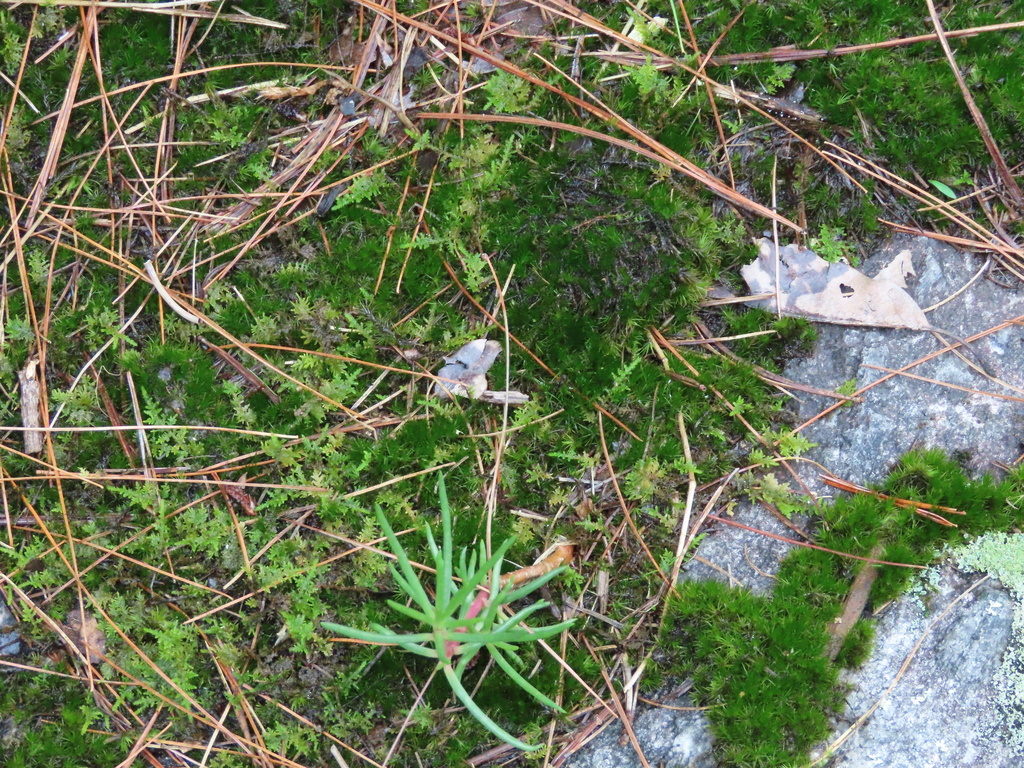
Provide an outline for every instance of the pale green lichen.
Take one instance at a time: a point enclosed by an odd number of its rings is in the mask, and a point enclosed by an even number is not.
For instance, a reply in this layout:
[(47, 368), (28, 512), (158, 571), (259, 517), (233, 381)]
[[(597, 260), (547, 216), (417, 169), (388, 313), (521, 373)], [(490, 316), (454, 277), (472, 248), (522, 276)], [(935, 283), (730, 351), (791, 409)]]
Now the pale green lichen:
[(918, 573), (918, 577), (912, 580), (904, 593), (905, 598), (923, 612), (927, 610), (925, 602), (927, 597), (938, 593), (942, 574), (941, 567), (934, 565)]
[(1024, 535), (993, 532), (979, 537), (956, 553), (957, 564), (963, 569), (987, 573), (1015, 593), (1016, 597), (1024, 597)]
[(998, 580), (1014, 594), (1015, 608), (1011, 639), (995, 681), (996, 701), (1002, 711), (1008, 741), (1018, 754), (1024, 755), (1024, 603), (1024, 535), (993, 532), (979, 537), (955, 554), (957, 564), (961, 569), (983, 572)]

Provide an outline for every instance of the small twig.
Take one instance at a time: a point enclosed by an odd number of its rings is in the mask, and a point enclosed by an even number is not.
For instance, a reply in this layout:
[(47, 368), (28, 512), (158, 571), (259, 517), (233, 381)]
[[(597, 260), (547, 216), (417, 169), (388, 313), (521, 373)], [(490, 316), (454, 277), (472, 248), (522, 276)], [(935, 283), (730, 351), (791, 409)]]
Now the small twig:
[(45, 435), (40, 429), (42, 425), (40, 390), (40, 379), (38, 372), (40, 360), (38, 355), (33, 355), (27, 362), (24, 368), (18, 372), (21, 400), (20, 407), (23, 427), (24, 431), (23, 436), (24, 449), (26, 454), (37, 454), (43, 452)]
[(145, 263), (145, 271), (156, 291), (171, 310), (175, 312), (181, 318), (190, 323), (195, 324), (199, 324), (199, 318), (187, 310), (177, 302), (163, 285), (153, 265), (152, 261), (148, 260)]
[(538, 578), (567, 563), (571, 563), (574, 551), (574, 545), (570, 543), (557, 544), (551, 553), (533, 565), (522, 568), (502, 575), (499, 582), (503, 588), (509, 584), (516, 585)]
[[(864, 612), (870, 595), (871, 589), (879, 574), (879, 566), (867, 562), (857, 574), (849, 590), (842, 613), (835, 622), (828, 625), (827, 629), (831, 637), (828, 642), (826, 652), (829, 659), (834, 661), (838, 655), (848, 634)], [(873, 559), (879, 558), (884, 550), (881, 544), (875, 544), (867, 556)]]

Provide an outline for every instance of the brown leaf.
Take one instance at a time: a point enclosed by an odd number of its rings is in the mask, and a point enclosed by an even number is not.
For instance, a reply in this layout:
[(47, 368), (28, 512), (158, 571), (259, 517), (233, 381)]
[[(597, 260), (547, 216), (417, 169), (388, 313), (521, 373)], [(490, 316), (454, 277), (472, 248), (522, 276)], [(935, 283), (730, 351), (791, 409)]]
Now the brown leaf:
[[(827, 262), (810, 249), (795, 245), (788, 245), (778, 250), (778, 263), (776, 267), (776, 249), (771, 241), (764, 239), (761, 243), (758, 257), (755, 261), (741, 268), (741, 274), (754, 294), (776, 293), (776, 269), (779, 277), (779, 305), (782, 314), (822, 322), (845, 325), (931, 330), (932, 326), (922, 310), (910, 295), (892, 280), (906, 271), (905, 260), (881, 273), (874, 279), (845, 264)], [(774, 297), (746, 303), (774, 312), (778, 303)]]
[(507, 25), (512, 31), (525, 36), (536, 36), (542, 34), (549, 26), (541, 10), (529, 2), (516, 2), (508, 9), (496, 16), (494, 23), (503, 28)]
[(362, 45), (354, 39), (352, 26), (348, 25), (338, 37), (332, 42), (327, 51), (327, 58), (329, 63), (337, 65), (345, 66), (349, 65), (358, 58)]
[[(256, 504), (253, 498), (245, 491), (243, 486), (229, 485), (222, 486), (226, 495), (232, 500), (240, 505), (244, 513), (249, 516), (254, 516)], [(243, 476), (240, 481), (244, 483), (246, 478)]]
[(76, 609), (69, 612), (64, 625), (65, 630), (69, 637), (91, 664), (102, 662), (105, 651), (105, 636), (99, 628), (96, 619), (90, 614)]

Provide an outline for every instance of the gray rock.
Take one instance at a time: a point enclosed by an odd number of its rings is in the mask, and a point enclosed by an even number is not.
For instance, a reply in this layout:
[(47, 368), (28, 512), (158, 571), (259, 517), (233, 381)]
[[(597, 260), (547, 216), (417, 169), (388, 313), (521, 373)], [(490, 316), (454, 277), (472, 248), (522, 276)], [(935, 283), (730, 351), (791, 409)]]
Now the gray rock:
[[(696, 550), (697, 557), (689, 561), (681, 572), (681, 579), (719, 581), (746, 588), (755, 594), (765, 596), (770, 594), (774, 585), (773, 576), (793, 545), (755, 532), (729, 525), (715, 524)], [(798, 535), (762, 506), (742, 501), (735, 508), (730, 520), (756, 529), (788, 538), (800, 540)]]
[[(713, 768), (712, 739), (706, 718), (701, 711), (685, 711), (641, 704), (632, 726), (649, 764), (666, 768)], [(634, 748), (624, 733), (622, 725), (615, 721), (582, 750), (574, 755), (567, 765), (584, 765), (590, 768), (622, 768), (626, 766), (641, 765)], [(694, 707), (693, 703), (686, 695), (666, 702), (673, 707)]]
[[(910, 596), (895, 602), (878, 620), (875, 647), (869, 660), (858, 670), (844, 677), (852, 687), (843, 721), (837, 725), (836, 740), (877, 703), (876, 708), (833, 753), (829, 768), (882, 768), (896, 765), (907, 768), (1008, 768), (1021, 765), (1021, 758), (1013, 753), (1002, 732), (1003, 716), (993, 682), (1010, 641), (1015, 601), (995, 580), (985, 581), (956, 605), (952, 605), (980, 576), (966, 576), (947, 564), (942, 569), (937, 592), (925, 597), (924, 603)], [(896, 682), (901, 668), (909, 658), (907, 670)]]
[[(1018, 768), (1024, 758), (1014, 755), (1000, 726), (1004, 721), (992, 692), (993, 680), (1010, 643), (1014, 598), (992, 581), (980, 587), (933, 627), (895, 689), (827, 764), (836, 768), (976, 766), (980, 768)], [(1024, 403), (994, 398), (897, 375), (867, 391), (861, 404), (837, 409), (804, 430), (803, 435), (819, 445), (807, 455), (841, 478), (863, 485), (882, 480), (909, 449), (936, 447), (960, 457), (970, 472), (998, 472), (999, 464), (1013, 462), (1023, 451)], [(944, 346), (930, 333), (817, 324), (819, 338), (813, 355), (787, 365), (786, 377), (815, 387), (835, 389), (853, 378), (860, 388), (887, 375), (866, 365), (897, 369)], [(862, 670), (847, 677), (852, 687), (844, 722), (838, 724), (833, 741), (885, 691), (928, 623), (967, 587), (967, 577), (946, 566), (939, 589), (926, 608), (909, 595), (888, 608), (877, 625), (875, 651)], [(695, 554), (707, 562), (691, 561), (682, 577), (732, 580), (761, 595), (770, 592), (773, 574), (791, 545), (734, 527), (713, 524)], [(1010, 325), (971, 344), (985, 367), (1005, 384), (992, 383), (949, 352), (911, 369), (912, 374), (966, 388), (1024, 398), (1024, 325)], [(904, 249), (910, 249), (916, 276), (908, 280), (907, 290), (925, 309), (946, 299), (969, 282), (982, 261), (931, 239), (897, 236), (860, 267), (872, 277)], [(1011, 277), (1008, 288), (982, 277), (957, 297), (927, 314), (933, 326), (962, 339), (1024, 315), (1024, 289)], [(637, 733), (650, 765), (657, 765), (667, 743), (707, 745), (700, 754), (664, 765), (708, 765), (710, 745), (705, 719), (662, 710)], [(631, 747), (618, 747), (618, 730), (578, 752), (567, 764), (580, 768), (641, 765)], [(733, 520), (791, 538), (795, 534), (759, 505), (739, 504)], [(835, 401), (802, 394), (792, 404), (798, 424), (810, 419)], [(835, 493), (820, 482), (814, 465), (795, 464), (806, 484), (820, 496)]]
[(7, 605), (2, 594), (0, 594), (0, 656), (12, 656), (20, 653), (20, 637), (17, 628), (17, 620)]
[[(804, 430), (803, 435), (820, 446), (811, 456), (839, 477), (861, 483), (881, 481), (904, 453), (915, 447), (938, 447), (950, 454), (961, 454), (968, 468), (977, 473), (997, 471), (996, 462), (1010, 462), (1020, 455), (1024, 424), (1022, 402), (988, 397), (897, 375), (865, 392), (865, 403), (838, 409)], [(867, 366), (898, 369), (942, 348), (943, 344), (930, 334), (903, 330), (884, 330), (817, 325), (819, 337), (814, 356), (787, 365), (785, 376), (799, 382), (833, 390), (851, 379), (861, 388), (888, 375)], [(1024, 335), (1020, 326), (1011, 325), (971, 344), (987, 370), (1010, 386), (999, 386), (969, 368), (963, 361), (948, 352), (907, 372), (956, 386), (1018, 397), (1024, 396)], [(917, 278), (908, 279), (907, 290), (924, 309), (942, 301), (964, 286), (980, 268), (979, 260), (931, 239), (898, 237), (865, 262), (864, 271), (872, 275), (904, 248), (911, 250)], [(982, 278), (959, 296), (928, 314), (933, 326), (963, 339), (1024, 315), (1024, 292), (1018, 284), (1009, 289)], [(795, 405), (799, 423), (810, 419), (832, 403), (823, 398), (801, 395)], [(820, 490), (815, 473), (808, 472), (806, 480)]]
[[(993, 682), (1008, 647), (1016, 598), (989, 582), (956, 607), (926, 637), (901, 681), (828, 766), (850, 768), (897, 765), (915, 768), (974, 766), (981, 768), (1014, 768), (1022, 764), (1001, 733), (1002, 713), (995, 699)], [(969, 472), (999, 474), (999, 464), (1016, 460), (1024, 433), (1024, 408), (1020, 402), (979, 395), (898, 375), (864, 393), (865, 403), (834, 411), (802, 433), (819, 446), (809, 456), (838, 476), (861, 484), (881, 481), (909, 449), (937, 447), (962, 459)], [(939, 340), (917, 332), (820, 326), (815, 356), (787, 366), (786, 375), (798, 381), (832, 389), (855, 377), (859, 388), (886, 375), (865, 365), (897, 369), (941, 348)], [(912, 595), (902, 598), (884, 614), (877, 627), (876, 647), (863, 669), (847, 678), (852, 687), (846, 715), (854, 719), (864, 713), (887, 688), (929, 622), (967, 588), (967, 578), (947, 565), (937, 593), (924, 610)], [(949, 353), (912, 368), (912, 374), (961, 387), (1019, 397), (1024, 386), (1024, 334), (1020, 325), (1011, 325), (972, 344), (987, 370), (1009, 386), (995, 384)], [(911, 249), (917, 279), (908, 281), (908, 291), (925, 308), (942, 301), (967, 283), (979, 269), (980, 261), (930, 239), (899, 237), (870, 259), (864, 269), (872, 275), (904, 248)], [(1010, 289), (981, 278), (962, 294), (928, 315), (933, 325), (963, 339), (1024, 315), (1024, 291), (1016, 283)], [(802, 397), (796, 409), (799, 421), (808, 420), (829, 404), (821, 398)], [(820, 491), (817, 478), (807, 471), (805, 481)], [(840, 723), (836, 737), (846, 728)]]

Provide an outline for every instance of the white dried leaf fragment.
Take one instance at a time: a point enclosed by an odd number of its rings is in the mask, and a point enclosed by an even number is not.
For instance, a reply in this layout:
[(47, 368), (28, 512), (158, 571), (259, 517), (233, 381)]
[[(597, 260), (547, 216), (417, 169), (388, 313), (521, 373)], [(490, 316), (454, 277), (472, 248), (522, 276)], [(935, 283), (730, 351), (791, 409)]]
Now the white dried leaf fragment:
[(450, 399), (454, 397), (468, 397), (472, 399), (502, 405), (520, 405), (529, 401), (529, 396), (517, 391), (493, 391), (488, 388), (487, 373), (501, 352), (501, 343), (491, 340), (479, 339), (467, 343), (452, 355), (444, 358), (446, 363), (438, 373), (438, 380), (433, 387), (433, 394), (440, 399)]
[(467, 343), (452, 355), (444, 358), (446, 363), (438, 373), (439, 381), (434, 384), (434, 395), (441, 399), (450, 399), (454, 397), (469, 397), (477, 400), (488, 388), (486, 374), (501, 352), (501, 344), (493, 340), (478, 339)]

